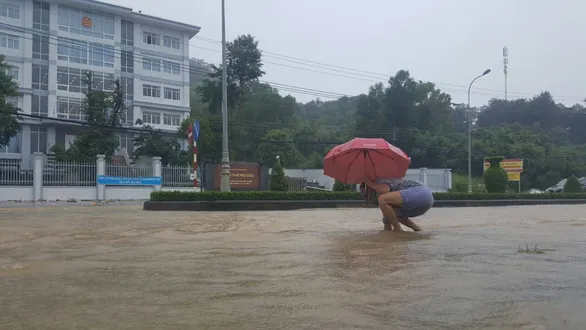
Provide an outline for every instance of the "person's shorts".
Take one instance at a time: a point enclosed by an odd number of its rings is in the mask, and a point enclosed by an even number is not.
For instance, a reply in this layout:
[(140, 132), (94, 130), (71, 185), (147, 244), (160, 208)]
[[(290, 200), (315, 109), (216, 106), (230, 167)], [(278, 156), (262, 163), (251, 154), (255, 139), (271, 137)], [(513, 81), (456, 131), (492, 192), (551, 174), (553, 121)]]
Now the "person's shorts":
[[(426, 213), (434, 204), (433, 192), (426, 186), (418, 186), (405, 189), (399, 191), (403, 200), (403, 206), (400, 208), (394, 208), (398, 217), (417, 217)], [(387, 223), (386, 217), (382, 218), (383, 223)]]

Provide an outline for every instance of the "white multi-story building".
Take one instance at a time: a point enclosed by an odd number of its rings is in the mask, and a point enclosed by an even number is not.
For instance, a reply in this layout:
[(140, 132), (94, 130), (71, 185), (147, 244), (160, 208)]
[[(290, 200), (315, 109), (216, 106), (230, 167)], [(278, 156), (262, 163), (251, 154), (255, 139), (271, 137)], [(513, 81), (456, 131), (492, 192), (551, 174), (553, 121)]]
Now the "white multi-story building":
[[(189, 77), (189, 40), (199, 32), (199, 27), (146, 15), (128, 8), (90, 0), (53, 0), (49, 1), (17, 0), (0, 0), (0, 53), (12, 68), (9, 73), (18, 80), (22, 97), (12, 100), (25, 114), (58, 119), (24, 118), (21, 132), (5, 147), (0, 149), (0, 158), (21, 158), (24, 166), (30, 162), (30, 155), (35, 152), (47, 153), (53, 145), (58, 144), (67, 148), (81, 127), (65, 120), (83, 120), (82, 109), (85, 72), (91, 70), (94, 78), (94, 87), (107, 91), (112, 90), (116, 79), (120, 79), (125, 92), (128, 109), (123, 119), (125, 125), (133, 126), (138, 119), (156, 128), (176, 131), (181, 121), (189, 115), (190, 84)], [(133, 133), (120, 133), (121, 147), (131, 152)]]

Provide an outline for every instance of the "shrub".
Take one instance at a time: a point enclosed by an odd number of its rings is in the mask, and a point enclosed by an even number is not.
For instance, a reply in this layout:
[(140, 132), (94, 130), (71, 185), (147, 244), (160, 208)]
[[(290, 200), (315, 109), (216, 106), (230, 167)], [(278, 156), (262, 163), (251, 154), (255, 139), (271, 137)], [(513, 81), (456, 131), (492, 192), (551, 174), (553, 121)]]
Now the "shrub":
[(564, 193), (578, 193), (582, 192), (582, 187), (580, 181), (573, 175), (568, 178), (567, 179), (563, 189)]
[(300, 191), (291, 192), (275, 191), (252, 191), (230, 192), (213, 191), (195, 192), (167, 191), (160, 191), (151, 193), (151, 201), (210, 201), (233, 200), (361, 200), (362, 196), (357, 192), (339, 192), (317, 191), (308, 192)]
[(346, 184), (340, 181), (336, 180), (333, 186), (333, 191), (353, 191), (351, 185)]
[(488, 157), (484, 159), (489, 162), (490, 166), (483, 174), (483, 178), (487, 192), (492, 194), (493, 193), (505, 193), (507, 188), (508, 180), (508, 176), (506, 172), (500, 165), (500, 162), (505, 158), (500, 156), (494, 157)]
[(281, 191), (283, 192), (288, 190), (288, 181), (285, 175), (284, 170), (278, 159), (275, 165), (272, 170), (269, 181), (269, 190), (274, 191)]
[[(324, 191), (302, 192), (262, 191), (227, 192), (215, 191), (193, 192), (171, 191), (160, 191), (151, 193), (151, 201), (211, 201), (234, 200), (364, 200), (363, 196), (358, 192), (330, 192)], [(499, 193), (495, 194), (483, 193), (434, 193), (435, 200), (463, 200), (528, 199), (586, 199), (586, 193), (546, 193), (540, 194), (520, 193)]]

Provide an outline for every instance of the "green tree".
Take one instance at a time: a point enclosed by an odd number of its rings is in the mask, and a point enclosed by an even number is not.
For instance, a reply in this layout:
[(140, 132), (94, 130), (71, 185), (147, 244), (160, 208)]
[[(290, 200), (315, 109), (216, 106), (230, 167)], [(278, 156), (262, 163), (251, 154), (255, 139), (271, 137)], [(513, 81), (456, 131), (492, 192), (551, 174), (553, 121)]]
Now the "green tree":
[(335, 182), (333, 186), (333, 191), (351, 191), (353, 190), (351, 186), (352, 185), (349, 185), (337, 180), (335, 180)]
[[(255, 82), (264, 75), (262, 59), (262, 52), (258, 47), (258, 43), (252, 35), (248, 34), (238, 36), (234, 41), (227, 43), (227, 77), (228, 107), (231, 109), (237, 109), (243, 100), (246, 93), (249, 89), (251, 83)], [(197, 89), (201, 96), (202, 101), (209, 105), (210, 112), (216, 114), (220, 113), (222, 98), (221, 78), (222, 74), (222, 67), (218, 66), (212, 65), (212, 72), (207, 79), (204, 79)]]
[(161, 161), (163, 165), (188, 165), (188, 158), (183, 153), (177, 140), (177, 136), (163, 132), (162, 130), (153, 128), (152, 126), (143, 124), (139, 119), (136, 124), (142, 125), (141, 127), (143, 131), (134, 139), (134, 144), (135, 148), (134, 153), (134, 158), (137, 159), (141, 157), (161, 157)]
[[(182, 122), (177, 133), (178, 138), (188, 140), (188, 127), (194, 122), (196, 118), (200, 121), (200, 130), (197, 144), (198, 152), (198, 161), (203, 162), (204, 160), (209, 161), (220, 161), (221, 157), (222, 141), (211, 125), (211, 116), (205, 116), (203, 117), (188, 117), (184, 120)], [(186, 162), (191, 165), (193, 158), (193, 145), (188, 145), (187, 150), (188, 156)]]
[(284, 169), (279, 160), (277, 159), (276, 163), (272, 168), (272, 170), (269, 181), (269, 190), (274, 191), (288, 191), (288, 181), (286, 175), (285, 177)]
[(508, 180), (508, 176), (506, 172), (500, 165), (501, 161), (505, 158), (500, 156), (490, 157), (484, 158), (489, 162), (490, 166), (484, 173), (483, 177), (486, 188), (488, 193), (505, 193), (507, 188)]
[(88, 72), (86, 79), (87, 90), (85, 94), (84, 105), (82, 111), (89, 126), (77, 134), (74, 142), (64, 155), (70, 161), (91, 163), (95, 162), (97, 154), (102, 154), (111, 157), (120, 144), (115, 132), (121, 127), (121, 113), (125, 111), (124, 94), (119, 80), (115, 80), (115, 87), (113, 92), (106, 92), (95, 89), (92, 72)]
[[(230, 44), (228, 58), (229, 129), (231, 161), (264, 161), (270, 166), (274, 164), (275, 155), (281, 155), (283, 163), (288, 167), (321, 167), (326, 149), (336, 144), (357, 136), (383, 138), (406, 151), (412, 158), (411, 167), (444, 167), (452, 169), (453, 173), (468, 176), (468, 115), (471, 111), (472, 145), (472, 173), (475, 178), (483, 175), (482, 163), (485, 156), (499, 154), (509, 158), (524, 158), (524, 167), (521, 183), (524, 190), (532, 188), (544, 189), (571, 175), (586, 175), (586, 164), (582, 161), (586, 155), (586, 108), (579, 104), (568, 106), (555, 102), (550, 93), (544, 92), (531, 98), (511, 100), (492, 99), (486, 106), (470, 109), (463, 105), (452, 105), (450, 95), (430, 82), (418, 80), (406, 70), (399, 70), (385, 82), (378, 82), (358, 96), (334, 98), (334, 94), (320, 93), (321, 98), (302, 104), (278, 89), (292, 89), (259, 82), (258, 78), (262, 77), (262, 53), (255, 38), (245, 34)], [(193, 101), (194, 115), (209, 118), (211, 131), (218, 142), (213, 153), (219, 157), (221, 150), (222, 123), (220, 111), (221, 98), (220, 67), (214, 66), (212, 74), (196, 89), (201, 97)]]
[(295, 147), (292, 142), (292, 131), (285, 129), (280, 129), (278, 130), (271, 130), (261, 139), (261, 143), (258, 146), (258, 158), (266, 165), (270, 167), (276, 166), (277, 161), (276, 160), (278, 155), (279, 159), (278, 162), (290, 167), (297, 167), (304, 161), (303, 157)]
[(18, 91), (18, 85), (8, 73), (7, 73), (10, 67), (5, 61), (5, 56), (0, 54), (0, 147), (8, 145), (13, 137), (17, 135), (20, 130), (20, 125), (18, 121), (19, 117), (18, 114), (20, 109), (7, 101), (9, 97), (18, 97), (21, 95)]
[(583, 192), (582, 187), (580, 182), (576, 176), (572, 175), (573, 176), (568, 177), (565, 184), (564, 185), (564, 192), (569, 193), (578, 193)]

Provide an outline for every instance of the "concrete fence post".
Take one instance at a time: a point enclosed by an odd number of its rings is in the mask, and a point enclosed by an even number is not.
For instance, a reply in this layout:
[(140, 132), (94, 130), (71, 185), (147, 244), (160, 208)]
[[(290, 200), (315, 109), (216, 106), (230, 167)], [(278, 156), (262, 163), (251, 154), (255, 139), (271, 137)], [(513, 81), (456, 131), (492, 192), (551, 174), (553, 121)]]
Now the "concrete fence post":
[[(152, 160), (153, 172), (153, 176), (158, 177), (162, 176), (161, 175), (162, 170), (161, 168), (162, 166), (161, 157), (153, 157)], [(161, 189), (161, 185), (155, 185), (157, 186), (153, 186), (153, 191), (160, 191)]]
[(425, 168), (420, 168), (419, 177), (420, 177), (419, 180), (420, 181), (425, 185), (429, 184), (428, 183), (427, 177), (428, 171), (427, 173), (427, 168), (423, 167)]
[(451, 190), (452, 188), (452, 174), (451, 169), (446, 169), (444, 175), (445, 181), (445, 185), (449, 191), (450, 188)]
[[(97, 170), (97, 176), (106, 175), (106, 171), (105, 156), (106, 155), (100, 154), (98, 155), (97, 156), (96, 164)], [(96, 178), (96, 184), (97, 188), (96, 193), (96, 199), (99, 201), (105, 200), (105, 185), (101, 184), (97, 184), (97, 177)]]
[(43, 199), (42, 193), (43, 187), (43, 180), (44, 160), (44, 156), (42, 152), (34, 152), (33, 155), (33, 201), (39, 201)]

